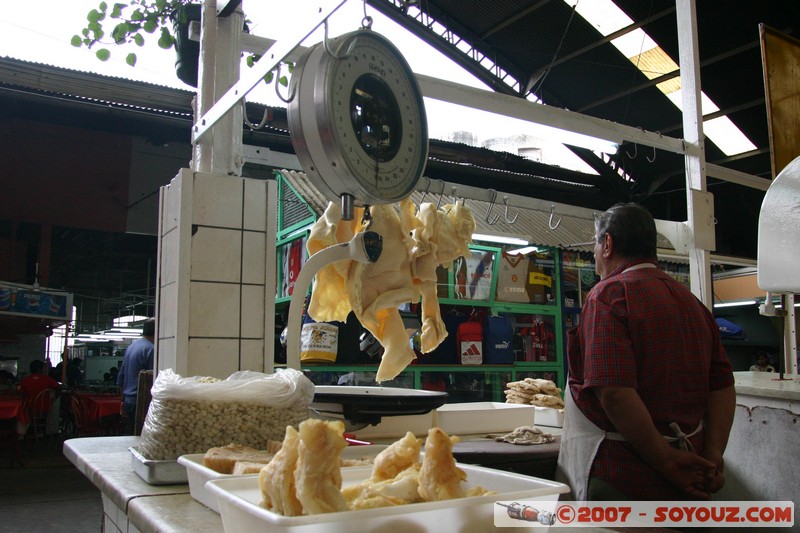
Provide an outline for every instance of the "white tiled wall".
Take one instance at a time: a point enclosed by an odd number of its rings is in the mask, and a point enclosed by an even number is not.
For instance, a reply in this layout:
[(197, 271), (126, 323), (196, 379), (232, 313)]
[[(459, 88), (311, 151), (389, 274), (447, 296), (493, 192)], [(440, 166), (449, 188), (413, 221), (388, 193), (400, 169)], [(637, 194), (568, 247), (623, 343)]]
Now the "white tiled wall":
[[(162, 188), (159, 252), (159, 284), (157, 369), (171, 368), (183, 375), (203, 375), (223, 378), (238, 370), (272, 371), (274, 318), (275, 238), (275, 186), (267, 182), (245, 178), (197, 173), (185, 169), (166, 187)], [(265, 332), (269, 332), (269, 338), (265, 343)]]

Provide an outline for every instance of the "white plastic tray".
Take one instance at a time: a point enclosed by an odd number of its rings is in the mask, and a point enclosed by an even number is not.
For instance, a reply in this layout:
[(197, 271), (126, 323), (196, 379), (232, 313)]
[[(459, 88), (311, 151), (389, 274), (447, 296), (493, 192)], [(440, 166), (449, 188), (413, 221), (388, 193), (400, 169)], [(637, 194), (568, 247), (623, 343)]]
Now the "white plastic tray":
[(370, 425), (355, 431), (358, 439), (366, 439), (397, 438), (405, 436), (407, 432), (411, 432), (417, 437), (427, 436), (428, 430), (432, 427), (433, 411), (424, 414), (393, 416), (383, 416), (377, 425)]
[[(207, 481), (237, 477), (257, 477), (257, 473), (241, 476), (235, 476), (228, 474), (223, 474), (205, 466), (203, 462), (204, 454), (188, 454), (179, 457), (177, 461), (185, 467), (190, 490), (190, 495), (196, 500), (215, 512), (220, 513), (216, 497), (207, 490), (205, 485)], [(349, 446), (341, 451), (340, 457), (344, 459), (360, 459), (364, 457), (373, 457), (389, 446), (385, 445), (366, 445), (364, 446)]]
[(511, 431), (521, 426), (533, 426), (537, 410), (531, 405), (503, 403), (497, 402), (469, 402), (467, 403), (456, 403), (443, 405), (436, 410), (434, 423), (448, 434), (453, 435), (460, 435)]
[[(496, 501), (520, 500), (556, 502), (559, 494), (568, 492), (569, 488), (560, 483), (477, 466), (458, 464), (469, 476), (463, 486), (467, 488), (478, 485), (498, 493), (491, 495), (381, 508), (293, 517), (284, 517), (259, 506), (262, 497), (256, 477), (233, 477), (209, 481), (205, 487), (217, 497), (224, 529), (228, 533), (239, 533), (245, 531), (262, 531), (296, 533), (352, 533), (353, 531), (383, 533), (391, 531), (403, 532), (414, 531), (457, 531), (461, 533), (483, 533), (494, 529), (494, 506)], [(342, 469), (343, 487), (366, 480), (371, 474), (371, 467)]]
[(183, 484), (187, 483), (187, 473), (186, 468), (175, 460), (151, 460), (146, 458), (138, 451), (137, 447), (133, 446), (128, 448), (131, 454), (131, 462), (133, 470), (142, 480), (151, 485)]
[(535, 406), (536, 412), (536, 426), (563, 427), (564, 414), (564, 410), (562, 409)]

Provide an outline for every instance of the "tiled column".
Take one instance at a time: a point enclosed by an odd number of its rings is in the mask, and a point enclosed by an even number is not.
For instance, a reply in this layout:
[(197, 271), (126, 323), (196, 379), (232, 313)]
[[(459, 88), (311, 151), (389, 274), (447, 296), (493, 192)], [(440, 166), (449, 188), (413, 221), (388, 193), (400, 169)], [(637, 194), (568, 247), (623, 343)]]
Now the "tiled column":
[(274, 363), (272, 334), (274, 330), (276, 201), (277, 193), (276, 182), (195, 172), (183, 168), (172, 182), (161, 189), (159, 232), (159, 263), (156, 364), (158, 370), (170, 368), (183, 376), (211, 376), (223, 378), (238, 370), (272, 372)]

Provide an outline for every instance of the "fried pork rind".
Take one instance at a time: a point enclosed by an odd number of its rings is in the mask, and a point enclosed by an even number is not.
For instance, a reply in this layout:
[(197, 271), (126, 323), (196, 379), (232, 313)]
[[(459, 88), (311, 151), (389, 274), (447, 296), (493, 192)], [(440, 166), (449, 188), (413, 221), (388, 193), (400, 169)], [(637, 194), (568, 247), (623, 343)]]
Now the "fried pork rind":
[(327, 421), (315, 419), (308, 419), (300, 424), (299, 429), (300, 439), (298, 459), (294, 475), (297, 497), (303, 507), (303, 513), (309, 515), (347, 510), (346, 503), (341, 493), (342, 481), (339, 459), (342, 449), (348, 445), (343, 437), (344, 425), (342, 421)]
[[(460, 203), (444, 206), (441, 210), (432, 204), (423, 203), (418, 210), (408, 198), (399, 202), (399, 209), (389, 204), (370, 206), (370, 229), (382, 235), (382, 252), (376, 263), (362, 263), (350, 260), (339, 261), (318, 271), (308, 310), (310, 316), (317, 321), (344, 320), (351, 308), (361, 324), (380, 342), (385, 351), (375, 377), (378, 383), (394, 378), (416, 358), (397, 307), (402, 304), (422, 300), (422, 350), (424, 354), (436, 348), (447, 335), (440, 314), (436, 286), (436, 265), (449, 265), (456, 257), (468, 253), (468, 246), (476, 224), (468, 208)], [(310, 254), (348, 240), (365, 226), (341, 220), (340, 208), (332, 202), (312, 228), (307, 247)]]
[(394, 479), (401, 472), (413, 466), (419, 466), (419, 460), (421, 449), (421, 440), (416, 438), (413, 433), (407, 432), (405, 436), (391, 444), (390, 446), (383, 450), (375, 457), (371, 480), (376, 482), (378, 481)]
[(294, 473), (298, 458), (300, 435), (292, 426), (287, 426), (285, 436), (280, 450), (276, 453), (274, 458), (260, 471), (258, 479), (262, 497), (262, 504), (265, 508), (285, 516), (298, 516), (302, 514), (302, 505), (296, 495), (295, 477)]
[[(466, 473), (458, 468), (452, 454), (452, 445), (460, 439), (449, 436), (439, 428), (430, 429), (425, 446), (425, 455), (420, 465), (420, 441), (410, 432), (376, 456), (370, 478), (349, 487), (341, 488), (340, 453), (345, 444), (342, 423), (308, 420), (300, 423), (300, 433), (289, 427), (281, 449), (271, 463), (260, 472), (259, 481), (263, 496), (262, 505), (275, 512), (288, 516), (329, 512), (337, 510), (360, 510), (471, 496), (478, 496), (494, 493), (478, 486), (464, 490), (460, 483), (466, 480)], [(293, 473), (289, 471), (289, 466), (295, 469)]]
[(460, 441), (458, 437), (449, 437), (441, 428), (435, 427), (429, 430), (425, 445), (425, 452), (419, 477), (419, 495), (426, 501), (437, 501), (464, 497), (465, 493), (460, 483), (466, 480), (466, 473), (457, 467), (452, 452), (453, 443)]

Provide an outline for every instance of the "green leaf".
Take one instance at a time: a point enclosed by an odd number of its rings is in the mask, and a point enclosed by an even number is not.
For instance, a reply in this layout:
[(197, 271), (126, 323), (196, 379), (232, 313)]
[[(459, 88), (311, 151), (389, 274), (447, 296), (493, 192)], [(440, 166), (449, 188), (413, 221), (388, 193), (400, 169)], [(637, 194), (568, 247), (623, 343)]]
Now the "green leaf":
[(129, 25), (125, 22), (121, 22), (114, 27), (111, 33), (111, 36), (115, 43), (119, 44), (124, 43), (130, 31)]
[(83, 41), (81, 37), (77, 35), (73, 35), (73, 36), (70, 41), (72, 46), (77, 47), (81, 47), (83, 43)]
[(110, 53), (108, 49), (103, 48), (98, 50), (95, 54), (97, 58), (101, 61), (106, 61), (110, 58)]
[(132, 21), (140, 21), (145, 20), (145, 17), (141, 10), (137, 9), (132, 13), (131, 18)]
[(107, 10), (107, 3), (104, 1), (102, 1), (99, 5), (99, 10), (103, 12), (104, 14)]
[(270, 71), (263, 78), (266, 84), (272, 83), (271, 82), (274, 76), (274, 72)]
[(164, 49), (168, 49), (172, 47), (174, 40), (166, 28), (161, 28), (161, 35), (158, 40), (158, 46)]
[(91, 21), (87, 26), (87, 28), (91, 31), (96, 33), (97, 32), (102, 31), (102, 26), (96, 21)]
[(128, 65), (132, 67), (135, 66), (137, 58), (135, 53), (129, 53), (126, 57), (125, 61)]
[(145, 44), (144, 38), (141, 34), (137, 33), (133, 36), (133, 41), (137, 46), (141, 47)]
[(101, 19), (101, 14), (98, 10), (94, 9), (92, 9), (87, 15), (87, 20), (91, 23), (96, 22)]
[(126, 4), (115, 3), (112, 9), (112, 11), (110, 15), (111, 18), (120, 18), (122, 15), (122, 9), (128, 6), (124, 5)]
[(253, 67), (256, 61), (254, 59), (252, 55), (250, 55), (246, 57), (246, 65), (251, 68)]
[(278, 81), (282, 86), (287, 87), (288, 85), (288, 78), (285, 76), (281, 76)]
[(151, 34), (157, 29), (158, 25), (158, 24), (157, 20), (153, 19), (149, 19), (143, 23), (142, 27), (146, 32)]

